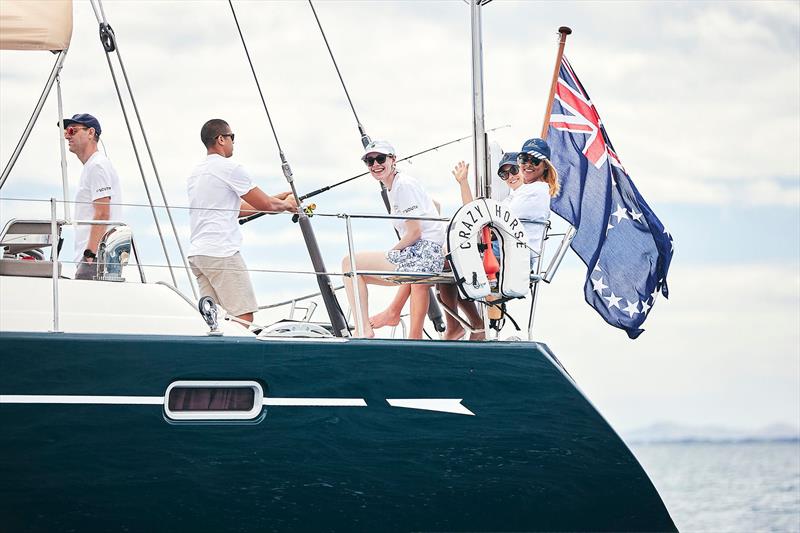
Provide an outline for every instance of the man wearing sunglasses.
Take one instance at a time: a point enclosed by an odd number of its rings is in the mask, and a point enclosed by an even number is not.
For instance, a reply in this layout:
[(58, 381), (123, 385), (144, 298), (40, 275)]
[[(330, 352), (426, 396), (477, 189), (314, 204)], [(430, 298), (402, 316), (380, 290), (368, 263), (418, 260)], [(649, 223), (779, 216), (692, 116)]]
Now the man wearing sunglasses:
[[(99, 122), (93, 115), (83, 113), (63, 120), (64, 136), (68, 144), (69, 151), (75, 154), (83, 165), (78, 189), (75, 199), (75, 220), (119, 220), (121, 216), (121, 205), (122, 199), (119, 178), (113, 166), (106, 156), (98, 150), (98, 142), (102, 130)], [(93, 280), (97, 274), (96, 254), (99, 243), (107, 228), (105, 225), (77, 225), (75, 235), (75, 245), (77, 268), (74, 279)]]
[(274, 212), (297, 211), (297, 203), (289, 191), (272, 196), (268, 195), (255, 185), (242, 165), (232, 160), (235, 136), (226, 120), (213, 119), (206, 122), (201, 129), (201, 139), (207, 151), (207, 158), (195, 168), (188, 180), (188, 190), (191, 234), (190, 239), (189, 262), (198, 283), (202, 296), (210, 296), (229, 313), (244, 321), (251, 322), (258, 307), (248, 271), (239, 251), (242, 239), (238, 218), (260, 211)]

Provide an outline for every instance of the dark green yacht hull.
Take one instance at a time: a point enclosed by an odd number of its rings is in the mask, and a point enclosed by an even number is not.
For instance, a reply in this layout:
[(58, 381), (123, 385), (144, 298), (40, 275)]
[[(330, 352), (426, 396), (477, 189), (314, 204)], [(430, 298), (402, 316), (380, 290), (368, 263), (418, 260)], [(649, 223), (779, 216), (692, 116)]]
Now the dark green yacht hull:
[[(469, 343), (367, 340), (332, 341), (258, 340), (253, 338), (21, 333), (0, 333), (0, 472), (0, 528), (4, 531), (522, 531), (538, 530), (671, 531), (676, 529), (656, 490), (630, 451), (580, 391), (544, 345), (535, 343)], [(9, 397), (25, 395), (163, 397), (168, 386), (177, 380), (254, 380), (262, 385), (267, 398), (362, 398), (366, 406), (267, 406), (254, 421), (172, 421), (162, 405), (8, 402)], [(442, 399), (458, 399), (472, 415), (391, 406), (387, 399)]]

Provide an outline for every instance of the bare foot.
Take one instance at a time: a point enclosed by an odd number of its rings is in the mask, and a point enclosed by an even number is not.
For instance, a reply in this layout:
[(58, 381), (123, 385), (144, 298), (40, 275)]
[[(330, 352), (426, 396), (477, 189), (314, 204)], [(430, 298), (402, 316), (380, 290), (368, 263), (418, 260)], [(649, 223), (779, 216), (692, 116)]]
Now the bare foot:
[(470, 334), (469, 339), (469, 340), (473, 341), (474, 340), (485, 340), (485, 331), (481, 329), (481, 330), (475, 332)]
[(443, 336), (443, 340), (460, 340), (464, 335), (465, 331), (463, 327), (459, 324), (452, 328), (448, 328)]
[(400, 313), (387, 308), (387, 309), (369, 318), (372, 328), (377, 329), (387, 326), (395, 326), (399, 325), (400, 319)]

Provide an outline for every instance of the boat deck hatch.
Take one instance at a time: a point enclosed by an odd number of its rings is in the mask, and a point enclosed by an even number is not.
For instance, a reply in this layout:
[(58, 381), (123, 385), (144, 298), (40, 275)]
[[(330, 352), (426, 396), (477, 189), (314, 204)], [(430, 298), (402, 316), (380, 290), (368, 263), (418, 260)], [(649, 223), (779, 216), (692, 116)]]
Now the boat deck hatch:
[(164, 408), (167, 417), (176, 421), (199, 420), (251, 420), (260, 416), (263, 405), (263, 387), (256, 381), (231, 381), (193, 380), (173, 382), (167, 389), (165, 396)]

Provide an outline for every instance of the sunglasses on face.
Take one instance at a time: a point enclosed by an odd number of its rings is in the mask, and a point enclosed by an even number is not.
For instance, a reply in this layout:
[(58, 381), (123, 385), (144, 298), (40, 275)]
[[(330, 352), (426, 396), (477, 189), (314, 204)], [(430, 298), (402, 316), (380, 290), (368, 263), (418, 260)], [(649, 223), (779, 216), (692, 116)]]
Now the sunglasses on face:
[(225, 134), (221, 134), (218, 136), (225, 137), (230, 137), (232, 143), (235, 139), (235, 134), (233, 133), (223, 133)]
[(504, 181), (508, 179), (510, 175), (517, 175), (519, 172), (519, 167), (515, 165), (511, 165), (506, 169), (502, 169), (498, 171), (499, 177)]
[(518, 161), (522, 164), (530, 164), (536, 166), (540, 164), (542, 160), (528, 154), (522, 154), (518, 156)]
[(84, 129), (88, 129), (87, 127), (83, 126), (70, 126), (65, 128), (64, 132), (65, 136), (74, 136), (79, 130)]
[(381, 165), (385, 164), (388, 155), (382, 154), (373, 157), (364, 157), (364, 161), (367, 167), (372, 167), (376, 162)]

